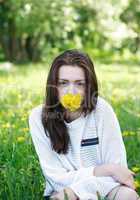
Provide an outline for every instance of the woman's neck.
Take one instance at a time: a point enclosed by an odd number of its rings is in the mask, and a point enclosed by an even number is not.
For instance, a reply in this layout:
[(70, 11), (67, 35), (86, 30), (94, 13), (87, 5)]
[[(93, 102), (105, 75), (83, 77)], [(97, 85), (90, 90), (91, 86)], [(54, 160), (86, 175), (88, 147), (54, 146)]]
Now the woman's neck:
[(65, 120), (68, 122), (70, 122), (76, 119), (81, 116), (82, 112), (83, 111), (79, 110), (74, 112), (66, 111)]

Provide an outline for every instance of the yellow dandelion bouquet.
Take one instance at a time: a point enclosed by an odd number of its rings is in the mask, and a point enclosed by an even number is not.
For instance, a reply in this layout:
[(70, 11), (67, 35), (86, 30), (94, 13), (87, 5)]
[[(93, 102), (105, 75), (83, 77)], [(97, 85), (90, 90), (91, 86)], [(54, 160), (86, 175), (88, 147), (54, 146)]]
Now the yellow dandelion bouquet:
[(77, 93), (77, 94), (68, 93), (64, 95), (63, 95), (60, 100), (61, 104), (66, 108), (73, 112), (74, 111), (76, 111), (80, 106), (83, 98), (82, 98), (81, 94)]

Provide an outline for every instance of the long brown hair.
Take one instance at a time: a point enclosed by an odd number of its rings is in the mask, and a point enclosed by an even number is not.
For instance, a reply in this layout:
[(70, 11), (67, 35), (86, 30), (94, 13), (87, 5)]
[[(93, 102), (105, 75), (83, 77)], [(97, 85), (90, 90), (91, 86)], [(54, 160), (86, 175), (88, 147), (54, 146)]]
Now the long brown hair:
[(97, 101), (98, 95), (98, 85), (93, 63), (89, 56), (86, 54), (78, 50), (73, 49), (71, 50), (67, 50), (55, 58), (53, 62), (52, 63), (48, 76), (46, 85), (45, 100), (42, 111), (42, 122), (46, 135), (50, 138), (52, 149), (54, 149), (57, 153), (61, 153), (66, 154), (68, 151), (68, 145), (70, 140), (67, 128), (64, 122), (65, 110), (59, 101), (58, 96), (57, 84), (58, 82), (58, 76), (59, 68), (63, 65), (67, 66), (69, 65), (74, 67), (75, 66), (81, 67), (84, 71), (86, 83), (85, 96), (83, 101), (81, 105), (82, 111), (84, 115), (85, 116), (93, 110), (95, 109)]

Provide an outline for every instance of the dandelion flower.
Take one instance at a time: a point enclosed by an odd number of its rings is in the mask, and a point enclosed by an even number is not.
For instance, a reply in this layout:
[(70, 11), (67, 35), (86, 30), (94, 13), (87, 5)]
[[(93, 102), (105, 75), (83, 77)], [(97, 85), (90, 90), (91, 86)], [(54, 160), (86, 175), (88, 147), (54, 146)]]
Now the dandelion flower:
[(137, 134), (135, 132), (129, 131), (125, 131), (121, 134), (125, 137), (128, 136), (135, 136)]
[(23, 142), (25, 141), (25, 137), (24, 136), (20, 136), (17, 138), (17, 142), (20, 142), (18, 143)]
[(136, 173), (140, 171), (140, 167), (132, 167), (132, 171)]
[(136, 180), (134, 182), (136, 189), (139, 188), (140, 188), (140, 181)]
[(64, 107), (70, 110), (70, 111), (74, 111), (78, 109), (80, 106), (82, 101), (82, 97), (81, 94), (77, 93), (79, 94), (66, 93), (68, 94), (63, 95), (60, 100), (60, 101)]
[(29, 128), (27, 127), (23, 128), (22, 129), (23, 132), (28, 132), (29, 130)]
[(7, 129), (11, 127), (10, 123), (6, 123), (2, 125), (3, 128), (7, 128)]

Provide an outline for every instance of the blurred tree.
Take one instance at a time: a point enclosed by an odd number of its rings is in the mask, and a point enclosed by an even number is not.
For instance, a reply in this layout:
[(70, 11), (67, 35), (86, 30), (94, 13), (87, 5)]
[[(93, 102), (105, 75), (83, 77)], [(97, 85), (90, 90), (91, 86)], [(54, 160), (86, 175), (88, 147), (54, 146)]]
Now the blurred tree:
[[(51, 52), (55, 52), (70, 48), (80, 48), (96, 52), (101, 54), (101, 57), (109, 55), (108, 52), (113, 53), (124, 48), (128, 48), (126, 43), (137, 45), (135, 50), (138, 50), (139, 38), (139, 10), (137, 4), (139, 0), (134, 1), (130, 0), (121, 1), (107, 0), (108, 1), (100, 0), (66, 0), (62, 1), (54, 0), (11, 0), (6, 1), (0, 0), (0, 55), (2, 51), (5, 59), (12, 62), (33, 61), (37, 61), (43, 58), (44, 59)], [(137, 35), (136, 41), (132, 43), (132, 34), (127, 30), (128, 25)]]
[(19, 61), (24, 60), (22, 61), (28, 60), (35, 61), (40, 59), (42, 48), (42, 44), (44, 45), (43, 39), (47, 42), (49, 39), (53, 45), (54, 41), (53, 40), (60, 36), (62, 28), (61, 24), (63, 16), (61, 14), (61, 10), (63, 7), (63, 3), (61, 6), (61, 2), (48, 0), (47, 1), (43, 0), (41, 2), (37, 0), (11, 0), (7, 1), (0, 1), (0, 24), (1, 28), (0, 33), (0, 41), (5, 55), (5, 59), (12, 61)]
[(128, 46), (132, 52), (136, 53), (140, 48), (140, 0), (130, 0), (129, 4), (128, 5), (123, 11), (120, 16), (120, 19), (127, 24), (128, 27), (134, 31), (135, 35), (135, 37), (134, 38), (130, 38), (126, 40), (125, 45), (126, 47), (126, 42)]

